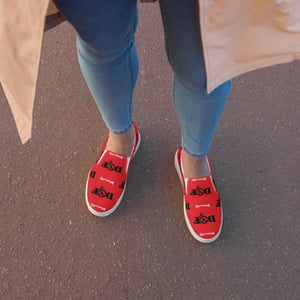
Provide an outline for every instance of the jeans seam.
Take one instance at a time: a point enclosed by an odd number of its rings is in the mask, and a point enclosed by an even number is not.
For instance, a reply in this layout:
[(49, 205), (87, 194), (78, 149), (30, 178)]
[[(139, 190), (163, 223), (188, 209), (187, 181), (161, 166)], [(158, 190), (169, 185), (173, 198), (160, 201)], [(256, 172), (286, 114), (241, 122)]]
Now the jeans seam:
[(165, 35), (164, 33), (165, 43), (165, 49), (168, 60), (170, 63), (170, 56), (169, 47), (168, 34), (168, 30), (166, 24), (164, 13), (164, 9), (162, 5), (160, 5), (161, 14), (162, 20), (164, 31)]
[[(128, 116), (129, 114), (130, 125), (129, 129), (127, 131), (131, 128), (133, 121), (133, 97), (135, 84), (136, 80), (135, 76), (134, 69), (132, 61), (132, 55), (133, 47), (135, 47), (135, 38), (133, 34), (133, 39), (130, 45), (129, 55), (128, 60), (128, 64), (129, 72), (131, 83), (131, 88), (129, 98), (130, 96), (130, 102)], [(136, 15), (133, 26), (134, 33), (136, 30), (138, 18), (138, 7), (136, 10)]]
[(129, 111), (128, 113), (130, 121), (132, 122), (132, 117), (133, 111), (132, 113), (133, 107), (132, 109), (133, 103), (133, 94), (134, 88), (135, 82), (134, 84), (135, 79), (133, 66), (132, 61), (132, 50), (133, 44), (131, 44), (131, 49), (130, 49), (128, 62), (129, 72), (131, 84), (130, 95), (129, 94), (130, 100)]

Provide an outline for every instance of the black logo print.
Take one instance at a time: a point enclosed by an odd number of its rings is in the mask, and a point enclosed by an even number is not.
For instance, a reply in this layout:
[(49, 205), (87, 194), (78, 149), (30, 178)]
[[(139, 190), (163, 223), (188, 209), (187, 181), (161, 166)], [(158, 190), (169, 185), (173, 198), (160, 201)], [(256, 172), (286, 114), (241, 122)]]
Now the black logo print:
[(220, 198), (218, 199), (217, 200), (216, 207), (221, 207), (221, 202)]
[(205, 194), (211, 194), (211, 190), (210, 186), (209, 188), (202, 188), (198, 186), (194, 189), (193, 188), (190, 194), (191, 195), (197, 195), (201, 196)]
[(104, 188), (101, 186), (100, 188), (96, 188), (90, 193), (92, 193), (100, 197), (101, 198), (105, 197), (106, 198), (110, 200), (114, 200), (113, 199), (114, 194), (110, 192), (106, 192)]
[(124, 189), (125, 187), (125, 181), (123, 181), (119, 186), (120, 189)]
[(112, 160), (111, 160), (108, 162), (105, 161), (101, 166), (109, 170), (110, 171), (114, 171), (118, 173), (122, 173), (121, 172), (123, 168), (124, 167), (117, 166), (114, 164)]
[(216, 222), (215, 217), (215, 215), (206, 216), (201, 213), (199, 217), (195, 217), (194, 225), (195, 224), (207, 224), (209, 222)]
[(91, 171), (90, 173), (90, 177), (95, 178), (96, 172), (95, 171)]

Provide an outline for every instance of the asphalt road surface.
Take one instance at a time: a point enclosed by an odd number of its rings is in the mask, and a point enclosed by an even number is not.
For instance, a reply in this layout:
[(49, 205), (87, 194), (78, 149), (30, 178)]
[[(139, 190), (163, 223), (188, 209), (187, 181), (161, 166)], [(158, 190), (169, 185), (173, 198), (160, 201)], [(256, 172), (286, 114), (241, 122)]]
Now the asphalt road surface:
[(7, 101), (0, 91), (1, 196), (0, 201), (0, 299), (196, 299), (300, 299), (300, 280), (299, 157), (300, 135), (299, 129), (300, 63), (296, 62), (252, 72), (233, 80), (233, 89), (217, 130), (210, 153), (215, 177), (223, 201), (224, 219), (223, 233), (215, 243), (204, 245), (194, 240), (185, 225), (182, 207), (182, 189), (173, 164), (173, 156), (180, 143), (180, 133), (178, 121), (171, 99), (171, 86), (172, 74), (165, 55), (162, 26), (157, 4), (141, 6), (137, 42), (140, 59), (140, 73), (135, 95), (135, 119), (142, 136), (142, 143), (131, 170), (125, 197), (117, 211), (110, 218), (100, 219), (90, 214), (85, 205), (84, 195), (87, 175), (106, 137), (107, 131), (79, 70), (76, 56), (74, 32), (67, 22), (45, 34), (34, 114), (33, 139), (21, 146)]

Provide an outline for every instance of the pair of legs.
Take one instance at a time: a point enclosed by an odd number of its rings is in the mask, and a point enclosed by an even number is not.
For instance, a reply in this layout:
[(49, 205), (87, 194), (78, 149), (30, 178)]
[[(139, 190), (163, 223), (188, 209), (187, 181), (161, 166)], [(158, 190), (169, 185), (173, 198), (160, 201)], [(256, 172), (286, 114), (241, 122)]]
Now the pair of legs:
[[(55, 0), (57, 6), (69, 22), (74, 26), (77, 36), (77, 42), (78, 56), (81, 69), (91, 92), (98, 106), (109, 132), (110, 137), (106, 148), (127, 157), (130, 153), (134, 142), (134, 133), (132, 125), (133, 93), (138, 73), (138, 60), (134, 37), (137, 24), (137, 0)], [(195, 177), (206, 176), (209, 172), (205, 158), (210, 147), (217, 124), (231, 88), (231, 81), (227, 82), (220, 86), (211, 93), (207, 95), (205, 69), (201, 41), (197, 0), (159, 0), (164, 27), (166, 47), (169, 62), (174, 72), (173, 89), (173, 100), (180, 122), (182, 133), (182, 145), (183, 149), (182, 160), (186, 177)]]

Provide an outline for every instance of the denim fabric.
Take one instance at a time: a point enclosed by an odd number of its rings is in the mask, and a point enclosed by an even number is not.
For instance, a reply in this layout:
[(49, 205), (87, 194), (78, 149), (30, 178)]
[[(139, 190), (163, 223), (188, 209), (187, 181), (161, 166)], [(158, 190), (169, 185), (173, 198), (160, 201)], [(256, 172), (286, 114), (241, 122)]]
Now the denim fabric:
[[(126, 133), (132, 125), (133, 94), (138, 72), (138, 59), (134, 40), (134, 36), (137, 24), (137, 0), (112, 0), (108, 1), (100, 0), (54, 0), (57, 6), (65, 17), (75, 28), (77, 35), (77, 46), (79, 62), (83, 75), (94, 98), (99, 108), (105, 123), (110, 130), (117, 134)], [(185, 151), (194, 156), (202, 156), (206, 154), (210, 147), (217, 124), (231, 88), (231, 81), (226, 82), (208, 95), (206, 91), (206, 78), (201, 39), (199, 28), (198, 0), (160, 0), (161, 12), (164, 26), (166, 49), (169, 61), (174, 71), (173, 90), (173, 97), (176, 110), (180, 121), (182, 132), (182, 145)]]

